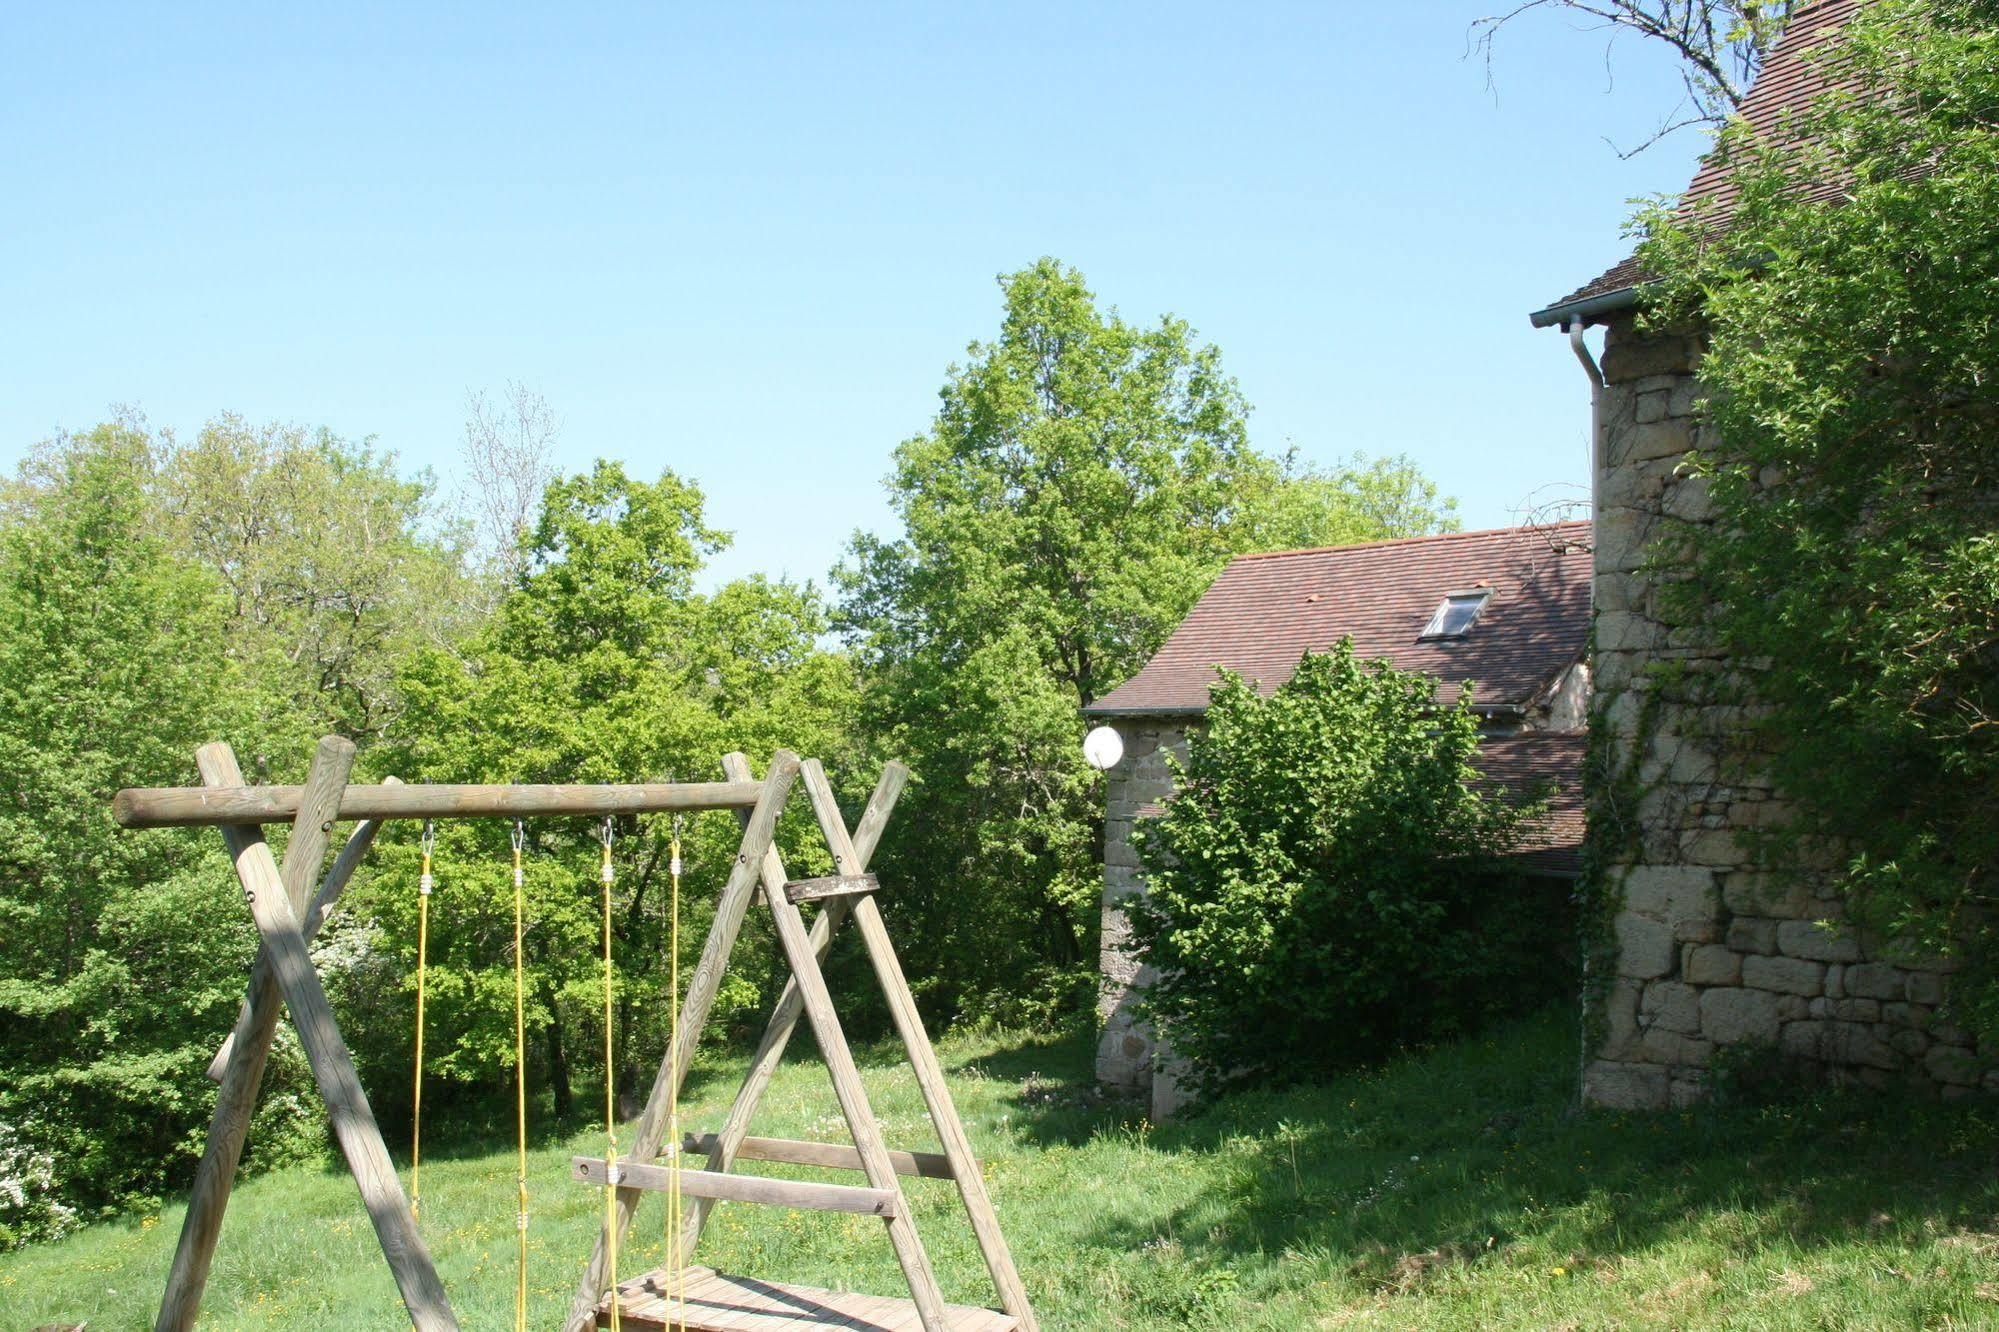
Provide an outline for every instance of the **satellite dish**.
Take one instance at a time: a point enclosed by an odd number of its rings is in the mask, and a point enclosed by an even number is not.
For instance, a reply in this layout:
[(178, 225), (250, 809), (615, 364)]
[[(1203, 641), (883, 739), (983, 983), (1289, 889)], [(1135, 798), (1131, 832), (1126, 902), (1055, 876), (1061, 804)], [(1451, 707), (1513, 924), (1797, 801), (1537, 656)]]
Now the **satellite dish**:
[(1106, 771), (1115, 766), (1123, 756), (1123, 744), (1121, 736), (1115, 728), (1103, 724), (1090, 731), (1083, 741), (1083, 750), (1086, 761), (1096, 770)]

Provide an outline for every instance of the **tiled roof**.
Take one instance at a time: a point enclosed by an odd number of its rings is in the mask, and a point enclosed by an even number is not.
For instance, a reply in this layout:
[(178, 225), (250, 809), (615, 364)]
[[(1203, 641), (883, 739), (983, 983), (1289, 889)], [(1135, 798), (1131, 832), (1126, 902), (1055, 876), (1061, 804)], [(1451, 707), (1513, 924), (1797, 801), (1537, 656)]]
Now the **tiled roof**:
[(1537, 873), (1570, 877), (1580, 872), (1585, 821), (1582, 782), (1586, 737), (1583, 733), (1530, 732), (1488, 739), (1482, 743), (1478, 760), (1487, 788), (1520, 799), (1544, 792), (1549, 800), (1547, 810), (1523, 835), (1523, 842), (1515, 858), (1526, 868)]
[[(1385, 658), (1398, 668), (1429, 673), (1451, 685), (1469, 680), (1480, 705), (1525, 705), (1534, 701), (1583, 653), (1589, 629), (1591, 562), (1589, 523), (1573, 522), (1238, 557), (1227, 566), (1156, 655), (1132, 678), (1084, 710), (1091, 715), (1204, 712), (1219, 665), (1252, 679), (1266, 696), (1291, 677), (1303, 652), (1328, 650), (1348, 636), (1362, 658)], [(1490, 586), (1492, 594), (1469, 633), (1460, 638), (1419, 641), (1419, 636), (1446, 594)]]
[[(1846, 85), (1836, 66), (1807, 57), (1864, 7), (1868, 0), (1817, 0), (1798, 10), (1739, 108), (1739, 114), (1761, 138), (1781, 131), (1786, 120), (1807, 109), (1825, 92)], [(1705, 213), (1717, 223), (1725, 223), (1737, 191), (1724, 155), (1713, 151), (1704, 158), (1681, 200), (1682, 211)], [(1631, 290), (1649, 280), (1636, 255), (1629, 256), (1598, 277), (1535, 314), (1535, 323), (1552, 323), (1566, 307)], [(1839, 192), (1836, 183), (1817, 186), (1814, 193), (1830, 196)]]

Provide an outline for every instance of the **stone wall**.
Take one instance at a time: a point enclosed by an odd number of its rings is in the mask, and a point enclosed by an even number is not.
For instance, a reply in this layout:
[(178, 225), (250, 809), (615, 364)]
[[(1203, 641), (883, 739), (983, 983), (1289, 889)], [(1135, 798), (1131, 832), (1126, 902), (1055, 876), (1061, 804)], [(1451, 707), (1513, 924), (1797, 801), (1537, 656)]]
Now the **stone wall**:
[(1724, 702), (1732, 668), (1695, 624), (1678, 622), (1661, 601), (1675, 543), (1695, 538), (1710, 519), (1705, 480), (1687, 475), (1684, 456), (1707, 445), (1697, 411), (1696, 339), (1641, 333), (1627, 319), (1607, 329), (1601, 411), (1604, 462), (1597, 484), (1591, 835), (1601, 860), (1609, 937), (1590, 988), (1592, 1052), (1583, 1077), (1584, 1098), (1607, 1106), (1646, 1108), (1685, 1104), (1705, 1094), (1713, 1062), (1733, 1047), (1753, 1063), (1773, 1053), (1870, 1086), (1907, 1081), (1959, 1095), (1979, 1084), (1999, 1088), (1999, 1073), (1981, 1072), (1964, 1033), (1936, 1021), (1946, 979), (1938, 966), (1891, 961), (1837, 926), (1843, 909), (1817, 867), (1757, 868), (1739, 833), (1780, 822), (1787, 812), (1737, 733), (1741, 704)]
[(1116, 719), (1113, 723), (1124, 741), (1124, 757), (1106, 774), (1105, 877), (1101, 921), (1099, 1014), (1101, 1033), (1096, 1056), (1096, 1073), (1101, 1082), (1124, 1093), (1145, 1097), (1158, 1118), (1178, 1107), (1178, 1096), (1170, 1076), (1157, 1077), (1155, 1044), (1149, 1028), (1135, 1016), (1135, 1000), (1151, 977), (1129, 950), (1130, 928), (1121, 903), (1143, 890), (1135, 837), (1137, 820), (1171, 793), (1172, 783), (1165, 756), (1171, 751), (1184, 761), (1188, 732), (1200, 722), (1197, 715)]

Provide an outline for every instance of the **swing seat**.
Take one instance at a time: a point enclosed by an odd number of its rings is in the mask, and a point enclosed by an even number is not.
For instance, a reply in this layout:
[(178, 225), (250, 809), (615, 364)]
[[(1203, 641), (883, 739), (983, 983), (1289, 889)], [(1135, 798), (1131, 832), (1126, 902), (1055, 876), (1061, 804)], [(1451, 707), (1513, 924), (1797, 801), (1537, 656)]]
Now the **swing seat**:
[[(635, 1332), (922, 1332), (914, 1301), (733, 1276), (697, 1266), (686, 1268), (672, 1293), (672, 1275), (663, 1267), (618, 1285), (620, 1325)], [(946, 1326), (953, 1332), (1015, 1332), (1019, 1322), (1013, 1316), (986, 1308), (946, 1305)], [(598, 1306), (596, 1323), (601, 1329), (612, 1325), (609, 1296)]]

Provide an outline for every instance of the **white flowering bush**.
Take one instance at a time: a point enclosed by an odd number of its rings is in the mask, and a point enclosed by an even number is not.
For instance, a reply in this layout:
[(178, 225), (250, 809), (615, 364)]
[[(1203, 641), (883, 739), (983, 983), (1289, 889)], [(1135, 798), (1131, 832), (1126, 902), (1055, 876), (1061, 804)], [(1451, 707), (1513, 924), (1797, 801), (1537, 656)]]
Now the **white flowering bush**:
[(16, 1248), (33, 1241), (57, 1238), (78, 1226), (75, 1210), (59, 1201), (56, 1195), (57, 1181), (54, 1156), (32, 1144), (31, 1135), (12, 1122), (0, 1119), (0, 1251)]

